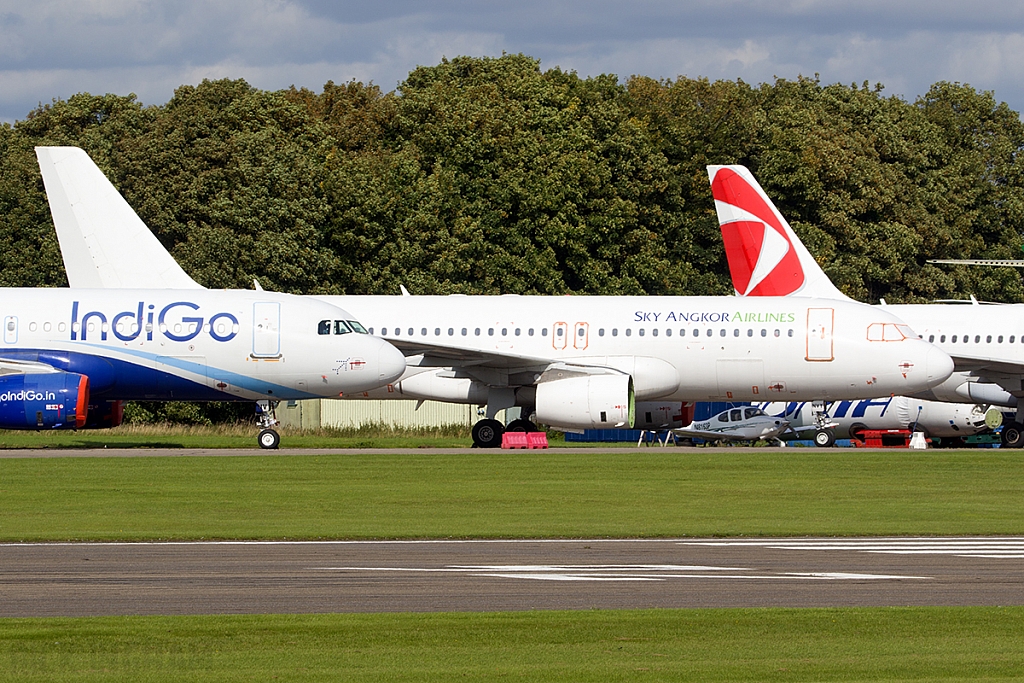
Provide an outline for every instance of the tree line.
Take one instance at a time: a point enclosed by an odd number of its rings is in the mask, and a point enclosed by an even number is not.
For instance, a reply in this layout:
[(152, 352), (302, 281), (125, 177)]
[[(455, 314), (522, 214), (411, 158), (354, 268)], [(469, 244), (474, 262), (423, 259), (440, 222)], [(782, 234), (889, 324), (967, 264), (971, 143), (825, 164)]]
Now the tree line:
[(754, 85), (735, 80), (579, 77), (521, 54), (495, 58), (462, 57), (415, 69), (394, 93), (360, 82), (273, 91), (258, 90), (242, 80), (216, 80), (179, 88), (164, 105), (144, 106), (133, 96), (80, 94), (39, 107), (0, 133), (0, 286), (60, 286), (67, 284), (33, 149), (37, 145), (76, 145), (85, 149), (193, 278), (204, 286), (250, 288), (255, 277), (265, 289), (299, 293), (397, 294), (401, 285), (421, 294), (728, 294), (732, 292), (705, 165), (741, 163), (751, 170), (835, 283), (860, 301), (908, 302), (958, 298), (1021, 302), (1024, 292), (1017, 271), (928, 265), (931, 258), (1020, 258), (1024, 223), (1023, 125), (1017, 111), (968, 85), (940, 82), (913, 102), (885, 94), (881, 85), (824, 85), (811, 77)]

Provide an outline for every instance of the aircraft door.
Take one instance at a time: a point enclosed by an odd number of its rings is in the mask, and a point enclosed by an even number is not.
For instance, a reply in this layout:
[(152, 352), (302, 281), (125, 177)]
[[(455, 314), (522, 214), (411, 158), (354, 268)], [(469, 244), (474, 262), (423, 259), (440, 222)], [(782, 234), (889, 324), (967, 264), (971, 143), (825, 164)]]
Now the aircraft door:
[(577, 322), (575, 325), (573, 339), (573, 344), (575, 349), (580, 350), (586, 349), (589, 343), (589, 323), (583, 322)]
[(9, 344), (16, 344), (18, 340), (18, 321), (17, 317), (11, 316), (6, 316), (3, 323), (4, 329), (4, 343)]
[(254, 306), (253, 319), (253, 345), (252, 356), (259, 358), (280, 358), (280, 302), (255, 302)]
[(807, 312), (806, 353), (805, 360), (815, 362), (829, 362), (834, 360), (833, 340), (834, 322), (834, 308), (809, 308)]
[(558, 350), (563, 350), (567, 347), (568, 327), (566, 323), (562, 322), (558, 322), (554, 324), (552, 332), (552, 343), (554, 348)]

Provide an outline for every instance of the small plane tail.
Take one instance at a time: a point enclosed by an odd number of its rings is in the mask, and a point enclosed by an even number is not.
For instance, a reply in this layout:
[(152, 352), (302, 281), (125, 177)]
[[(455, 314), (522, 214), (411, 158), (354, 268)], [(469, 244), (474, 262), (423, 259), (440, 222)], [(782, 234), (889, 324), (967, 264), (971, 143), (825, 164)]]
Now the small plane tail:
[(707, 167), (734, 288), (741, 296), (777, 296), (794, 295), (849, 300), (834, 285), (810, 254), (747, 168), (737, 165)]
[(74, 288), (115, 288), (194, 289), (202, 287), (187, 275), (84, 150), (76, 147), (36, 147), (36, 153), (42, 175), (70, 286)]

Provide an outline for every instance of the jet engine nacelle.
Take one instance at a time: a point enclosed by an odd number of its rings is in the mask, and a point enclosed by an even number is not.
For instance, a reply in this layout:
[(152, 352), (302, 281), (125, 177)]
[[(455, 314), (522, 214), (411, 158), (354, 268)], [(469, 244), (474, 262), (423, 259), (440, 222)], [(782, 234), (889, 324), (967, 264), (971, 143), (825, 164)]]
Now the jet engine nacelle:
[(539, 383), (536, 388), (536, 420), (547, 425), (573, 430), (593, 429), (633, 428), (635, 412), (635, 396), (632, 379), (629, 375), (587, 375)]
[(86, 423), (88, 412), (89, 382), (88, 377), (77, 373), (56, 372), (41, 374), (19, 374), (0, 377), (0, 429), (81, 429)]

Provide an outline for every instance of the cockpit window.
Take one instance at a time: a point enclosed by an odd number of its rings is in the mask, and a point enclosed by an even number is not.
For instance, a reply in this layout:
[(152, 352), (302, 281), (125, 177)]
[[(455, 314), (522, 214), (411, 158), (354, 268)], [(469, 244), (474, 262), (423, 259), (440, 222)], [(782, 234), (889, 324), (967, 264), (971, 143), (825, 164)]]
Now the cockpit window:
[(729, 420), (729, 416), (728, 411), (725, 411), (718, 415), (718, 420), (721, 422), (728, 422)]
[(331, 320), (321, 320), (318, 325), (318, 335), (329, 335), (331, 331)]
[(765, 414), (764, 411), (758, 408), (748, 408), (744, 409), (744, 418), (747, 419)]
[(346, 321), (350, 327), (357, 333), (362, 334), (368, 334), (368, 330), (358, 322), (353, 320)]
[(342, 320), (334, 320), (334, 335), (341, 335), (353, 332), (346, 322)]

